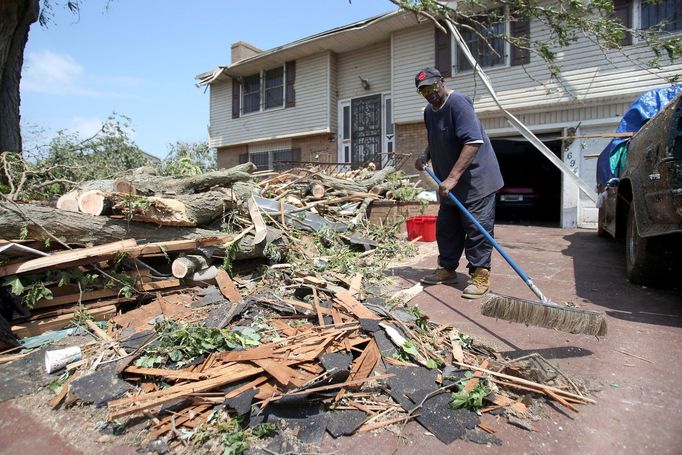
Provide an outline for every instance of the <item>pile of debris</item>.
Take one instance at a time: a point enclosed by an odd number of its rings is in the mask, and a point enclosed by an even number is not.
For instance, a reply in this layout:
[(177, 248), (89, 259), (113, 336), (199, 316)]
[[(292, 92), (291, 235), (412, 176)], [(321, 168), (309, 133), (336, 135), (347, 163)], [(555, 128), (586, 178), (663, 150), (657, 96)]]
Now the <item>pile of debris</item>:
[[(147, 423), (144, 442), (153, 450), (193, 450), (202, 445), (219, 446), (238, 454), (251, 444), (270, 453), (313, 451), (327, 432), (335, 437), (385, 428), (396, 431), (414, 418), (445, 444), (464, 437), (480, 443), (499, 443), (494, 426), (481, 420), (486, 414), (505, 415), (510, 423), (532, 429), (534, 397), (544, 397), (577, 412), (576, 404), (592, 403), (572, 380), (537, 355), (510, 361), (447, 324), (436, 324), (408, 301), (422, 289), (419, 285), (403, 291), (383, 274), (387, 265), (399, 255), (414, 255), (414, 244), (399, 240), (396, 226), (373, 227), (362, 222), (367, 203), (383, 191), (410, 185), (390, 183), (393, 170), (359, 170), (340, 178), (312, 170), (296, 170), (275, 175), (261, 174), (259, 183), (252, 182), (253, 168), (247, 164), (221, 173), (230, 175), (230, 182), (194, 178), (190, 186), (180, 178), (162, 184), (177, 193), (141, 197), (153, 186), (153, 177), (126, 176), (128, 199), (100, 190), (97, 204), (108, 217), (24, 204), (12, 207), (3, 202), (0, 226), (16, 218), (12, 239), (28, 233), (33, 241), (3, 243), (3, 309), (11, 308), (11, 330), (20, 337), (24, 348), (59, 339), (74, 332), (91, 334), (96, 341), (77, 342), (79, 356), (64, 360), (63, 369), (50, 376), (62, 385), (50, 403), (53, 408), (87, 402), (108, 409), (108, 417), (122, 432)], [(45, 349), (29, 354), (16, 350), (0, 356), (7, 369), (33, 355), (43, 355)], [(215, 198), (210, 215), (203, 219), (191, 201), (206, 209)], [(96, 246), (60, 250), (72, 243), (92, 243)], [(92, 225), (102, 226), (101, 232), (90, 232)], [(125, 232), (127, 240), (111, 238)], [(5, 330), (4, 343), (13, 343)]]

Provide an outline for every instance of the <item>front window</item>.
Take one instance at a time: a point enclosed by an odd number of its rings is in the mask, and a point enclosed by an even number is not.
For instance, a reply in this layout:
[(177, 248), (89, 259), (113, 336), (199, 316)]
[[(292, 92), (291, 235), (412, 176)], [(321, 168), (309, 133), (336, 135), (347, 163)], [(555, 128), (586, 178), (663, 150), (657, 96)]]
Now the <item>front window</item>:
[(675, 0), (667, 0), (653, 1), (641, 0), (641, 28), (645, 30), (654, 28), (663, 31), (673, 32), (682, 30), (682, 2)]
[(284, 67), (279, 67), (265, 72), (265, 97), (264, 95), (265, 103), (265, 109), (283, 106), (284, 96)]
[[(461, 27), (461, 34), (466, 44), (471, 51), (475, 59), (483, 68), (504, 65), (506, 64), (506, 41), (500, 37), (506, 33), (506, 20), (501, 12), (477, 17), (468, 22), (468, 27)], [(473, 69), (463, 52), (458, 47), (457, 52), (457, 67), (458, 71), (465, 71)]]
[(243, 102), (242, 114), (250, 113), (284, 106), (285, 71), (283, 66), (244, 77), (243, 82), (242, 96)]
[(260, 74), (257, 74), (243, 78), (243, 113), (256, 112), (260, 110)]

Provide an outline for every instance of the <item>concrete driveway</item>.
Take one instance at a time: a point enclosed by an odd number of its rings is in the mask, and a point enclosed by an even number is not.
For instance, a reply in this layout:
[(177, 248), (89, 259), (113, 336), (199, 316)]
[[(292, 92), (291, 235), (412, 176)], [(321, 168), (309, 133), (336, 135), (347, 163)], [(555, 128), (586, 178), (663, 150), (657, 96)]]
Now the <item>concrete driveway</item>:
[[(536, 351), (557, 365), (567, 374), (588, 379), (594, 387), (603, 390), (594, 394), (598, 404), (580, 407), (581, 412), (568, 414), (563, 409), (546, 406), (547, 415), (536, 424), (537, 433), (526, 431), (490, 417), (484, 421), (496, 429), (496, 435), (504, 441), (501, 447), (487, 447), (460, 440), (446, 447), (417, 424), (409, 424), (402, 440), (387, 432), (329, 441), (322, 451), (337, 450), (342, 453), (385, 454), (469, 453), (562, 454), (682, 453), (682, 401), (680, 390), (682, 375), (682, 284), (678, 284), (678, 289), (656, 290), (633, 285), (625, 279), (623, 245), (598, 237), (595, 231), (507, 225), (496, 226), (496, 236), (508, 253), (552, 300), (559, 303), (570, 301), (586, 308), (604, 311), (608, 316), (609, 334), (601, 339), (584, 335), (572, 335), (495, 320), (479, 315), (479, 303), (459, 297), (466, 284), (466, 263), (460, 263), (460, 283), (454, 286), (439, 285), (429, 287), (411, 302), (420, 306), (434, 321), (451, 323), (466, 333), (483, 338), (512, 358)], [(499, 254), (494, 253), (491, 288), (499, 293), (530, 299), (536, 298)], [(436, 266), (437, 247), (434, 242), (420, 245), (424, 258), (414, 265), (393, 269), (394, 274), (414, 283), (427, 271)]]

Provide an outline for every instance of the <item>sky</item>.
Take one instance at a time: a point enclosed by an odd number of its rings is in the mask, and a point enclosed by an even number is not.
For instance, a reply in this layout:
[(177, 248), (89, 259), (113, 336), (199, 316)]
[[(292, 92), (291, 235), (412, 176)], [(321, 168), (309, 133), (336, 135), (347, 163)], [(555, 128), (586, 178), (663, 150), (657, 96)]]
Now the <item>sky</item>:
[(31, 27), (24, 57), (21, 85), (21, 122), (24, 136), (30, 127), (44, 128), (47, 141), (59, 130), (75, 131), (83, 138), (93, 134), (113, 112), (131, 118), (133, 140), (146, 152), (161, 158), (168, 154), (168, 145), (178, 141), (195, 142), (208, 140), (209, 92), (195, 86), (195, 75), (230, 63), (230, 44), (241, 40), (266, 50), (324, 31), (394, 10), (395, 6), (387, 0), (195, 0), (112, 0), (107, 7), (107, 0), (84, 0), (79, 16), (72, 14), (60, 3), (54, 7), (54, 18), (47, 28), (35, 23)]

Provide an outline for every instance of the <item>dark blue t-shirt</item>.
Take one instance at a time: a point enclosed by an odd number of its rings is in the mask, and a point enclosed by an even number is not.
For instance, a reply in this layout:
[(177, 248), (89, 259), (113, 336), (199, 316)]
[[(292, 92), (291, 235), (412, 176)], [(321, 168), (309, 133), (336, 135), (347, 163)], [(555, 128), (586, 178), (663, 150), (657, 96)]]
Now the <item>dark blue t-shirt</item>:
[[(436, 110), (428, 103), (425, 109), (424, 117), (428, 138), (428, 149), (434, 172), (442, 181), (446, 179), (460, 155), (463, 145), (477, 141), (482, 142), (474, 159), (469, 167), (462, 175), (452, 192), (461, 202), (470, 202), (489, 195), (503, 186), (503, 181), (497, 160), (489, 139), (475, 113), (471, 99), (463, 94), (452, 91), (440, 109)], [(441, 202), (454, 203), (448, 198), (441, 198)]]

